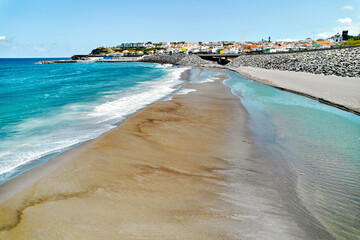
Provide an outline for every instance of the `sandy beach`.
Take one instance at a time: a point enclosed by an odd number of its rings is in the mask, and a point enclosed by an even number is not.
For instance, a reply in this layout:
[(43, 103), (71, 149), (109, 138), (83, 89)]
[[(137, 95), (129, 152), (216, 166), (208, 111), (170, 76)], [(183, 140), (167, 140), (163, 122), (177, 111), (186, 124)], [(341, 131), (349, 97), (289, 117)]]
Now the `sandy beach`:
[[(182, 96), (175, 96), (172, 101), (158, 102), (132, 116), (114, 130), (97, 139), (88, 142), (1, 186), (0, 222), (2, 231), (0, 235), (0, 239), (108, 239), (147, 238), (188, 239), (231, 238), (231, 231), (227, 229), (230, 211), (217, 194), (222, 192), (225, 176), (217, 171), (226, 168), (230, 165), (223, 159), (229, 155), (229, 141), (226, 136), (232, 133), (228, 126), (235, 127), (235, 121), (243, 126), (244, 136), (247, 131), (245, 127), (246, 114), (241, 108), (239, 101), (230, 94), (229, 90), (219, 82), (206, 84), (206, 96), (202, 91)], [(238, 143), (245, 150), (250, 145), (245, 142)], [(241, 111), (240, 116), (234, 116)]]
[(0, 186), (0, 239), (267, 239), (302, 239), (317, 236), (318, 240), (329, 236), (325, 231), (309, 221), (308, 226), (304, 225), (290, 209), (278, 193), (273, 169), (268, 162), (254, 157), (254, 144), (247, 126), (247, 113), (238, 100), (221, 81), (226, 77), (223, 72), (216, 81), (198, 84), (188, 84), (184, 87), (197, 90), (188, 94), (173, 96), (172, 100), (155, 103), (128, 118), (115, 129), (96, 139), (87, 142), (55, 158), (43, 165), (31, 170)]
[(306, 95), (315, 99), (325, 100), (327, 104), (333, 105), (340, 108), (343, 106), (349, 109), (342, 109), (349, 111), (354, 110), (359, 116), (360, 112), (360, 78), (351, 77), (329, 76), (300, 72), (273, 70), (251, 67), (240, 67), (233, 70), (248, 78), (259, 82), (263, 84), (278, 87), (287, 90), (289, 90)]

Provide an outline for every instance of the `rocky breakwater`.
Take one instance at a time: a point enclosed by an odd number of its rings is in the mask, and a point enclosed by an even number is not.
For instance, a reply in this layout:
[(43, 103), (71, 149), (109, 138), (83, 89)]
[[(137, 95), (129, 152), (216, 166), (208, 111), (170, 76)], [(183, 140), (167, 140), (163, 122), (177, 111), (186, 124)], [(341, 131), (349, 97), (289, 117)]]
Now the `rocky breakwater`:
[(196, 55), (151, 55), (149, 56), (144, 56), (141, 60), (140, 58), (139, 62), (147, 62), (163, 64), (167, 64), (180, 65), (196, 67), (215, 68), (224, 68), (224, 66), (223, 66), (211, 61), (205, 60)]
[(40, 61), (36, 63), (42, 64), (46, 64), (61, 63), (75, 63), (80, 61), (76, 60), (73, 60), (70, 59), (66, 60), (50, 60)]
[(164, 64), (172, 64), (177, 65), (178, 62), (183, 58), (184, 58), (184, 55), (147, 55), (149, 56), (145, 56), (141, 59), (137, 61), (142, 62), (155, 63)]
[(351, 48), (308, 52), (269, 54), (249, 55), (239, 56), (230, 63), (226, 65), (230, 68), (237, 68), (242, 66), (246, 66), (287, 71), (306, 72), (314, 74), (335, 75), (345, 77), (360, 77), (360, 48)]
[(196, 55), (188, 55), (181, 59), (178, 63), (179, 65), (183, 65), (196, 67), (211, 68), (227, 68), (213, 61), (205, 60)]

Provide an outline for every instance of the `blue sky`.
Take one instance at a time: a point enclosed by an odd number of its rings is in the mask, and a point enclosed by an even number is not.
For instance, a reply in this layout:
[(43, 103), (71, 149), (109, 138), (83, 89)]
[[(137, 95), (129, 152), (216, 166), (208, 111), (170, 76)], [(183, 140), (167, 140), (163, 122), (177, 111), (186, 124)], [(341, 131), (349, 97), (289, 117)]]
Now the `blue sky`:
[(98, 46), (113, 46), (123, 42), (154, 41), (208, 41), (229, 40), (242, 41), (267, 39), (270, 35), (272, 40), (285, 39), (303, 39), (311, 37), (319, 38), (329, 36), (344, 29), (349, 29), (351, 34), (360, 34), (360, 0), (316, 0), (288, 1), (274, 0), (270, 1), (262, 0), (253, 1), (233, 0), (222, 1), (218, 0), (179, 0), (175, 1), (167, 0), (140, 0), (134, 1), (110, 0), (0, 0), (0, 57), (68, 57), (75, 54), (86, 54)]

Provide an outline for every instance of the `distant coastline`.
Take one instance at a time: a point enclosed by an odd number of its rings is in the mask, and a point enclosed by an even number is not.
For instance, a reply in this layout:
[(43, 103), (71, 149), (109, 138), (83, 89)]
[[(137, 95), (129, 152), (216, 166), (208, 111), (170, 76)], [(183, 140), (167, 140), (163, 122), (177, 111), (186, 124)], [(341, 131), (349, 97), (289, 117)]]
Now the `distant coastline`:
[[(42, 64), (65, 63), (104, 62), (104, 63), (125, 62), (144, 62), (179, 65), (198, 67), (228, 69), (237, 72), (245, 77), (263, 84), (307, 97), (357, 115), (360, 115), (360, 97), (356, 92), (360, 92), (360, 72), (357, 66), (360, 61), (360, 48), (351, 48), (323, 51), (273, 54), (250, 55), (240, 56), (234, 59), (230, 63), (223, 65), (219, 64), (215, 61), (204, 60), (198, 55), (186, 55), (182, 54), (170, 55), (149, 55), (138, 57), (120, 57), (115, 59), (75, 60), (66, 60), (38, 61)], [(250, 67), (267, 70), (276, 71), (285, 76), (291, 73), (292, 77), (290, 85), (290, 80), (280, 82), (273, 78), (269, 80), (266, 75), (248, 69), (244, 72), (244, 67)], [(314, 83), (318, 83), (315, 79), (323, 79), (322, 91), (314, 91), (311, 86), (311, 83), (304, 83), (309, 76), (299, 74), (295, 74), (300, 72), (311, 74)], [(344, 83), (347, 87), (348, 91), (337, 91), (343, 89)], [(300, 77), (296, 80), (293, 79), (295, 75)], [(330, 87), (327, 83), (331, 83)]]

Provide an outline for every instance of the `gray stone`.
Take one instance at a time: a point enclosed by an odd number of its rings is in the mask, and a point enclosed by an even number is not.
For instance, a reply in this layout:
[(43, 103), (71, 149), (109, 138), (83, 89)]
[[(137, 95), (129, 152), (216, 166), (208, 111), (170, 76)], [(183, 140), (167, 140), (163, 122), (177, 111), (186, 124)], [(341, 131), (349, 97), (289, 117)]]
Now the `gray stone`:
[(299, 71), (317, 74), (334, 75), (345, 76), (360, 77), (359, 67), (360, 59), (360, 48), (348, 48), (344, 49), (330, 50), (308, 52), (288, 53), (276, 54), (243, 55), (235, 59), (230, 63), (225, 66), (236, 68), (242, 66), (247, 66), (288, 71)]

